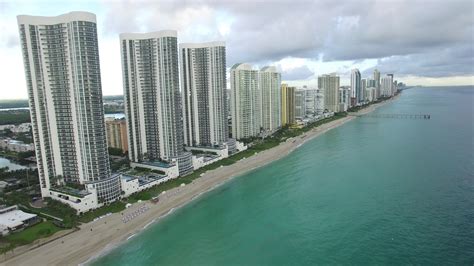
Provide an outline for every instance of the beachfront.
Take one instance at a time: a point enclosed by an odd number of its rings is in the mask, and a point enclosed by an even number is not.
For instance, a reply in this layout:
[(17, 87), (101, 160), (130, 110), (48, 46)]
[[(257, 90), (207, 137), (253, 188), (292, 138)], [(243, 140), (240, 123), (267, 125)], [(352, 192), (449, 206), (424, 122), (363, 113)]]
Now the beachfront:
[[(138, 203), (120, 213), (113, 214), (87, 224), (82, 225), (80, 230), (8, 260), (5, 265), (75, 265), (86, 262), (118, 244), (128, 239), (156, 220), (173, 210), (189, 202), (204, 193), (224, 183), (233, 177), (241, 175), (251, 170), (281, 158), (285, 156), (307, 141), (343, 124), (355, 118), (351, 115), (322, 125), (308, 132), (303, 136), (296, 137), (293, 141), (289, 141), (282, 143), (278, 146), (242, 160), (232, 165), (216, 169), (208, 172), (188, 185), (175, 188), (161, 195), (159, 204), (145, 203)], [(359, 115), (370, 112), (389, 101), (372, 105), (358, 112)]]

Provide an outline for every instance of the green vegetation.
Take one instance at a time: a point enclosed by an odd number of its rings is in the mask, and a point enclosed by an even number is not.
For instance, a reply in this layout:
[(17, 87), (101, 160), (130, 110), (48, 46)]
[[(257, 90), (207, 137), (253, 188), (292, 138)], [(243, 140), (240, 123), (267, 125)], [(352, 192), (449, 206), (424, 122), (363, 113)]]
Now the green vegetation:
[(122, 149), (118, 148), (108, 147), (108, 151), (109, 155), (118, 156), (123, 156), (123, 154), (124, 154)]
[(29, 123), (30, 121), (30, 114), (29, 110), (10, 110), (6, 111), (0, 111), (0, 125), (13, 124)]
[(114, 202), (97, 209), (87, 212), (78, 217), (78, 221), (85, 223), (89, 222), (100, 216), (105, 215), (108, 213), (115, 213), (123, 211), (125, 208), (125, 203), (121, 201), (116, 201)]
[(3, 253), (16, 247), (22, 245), (33, 243), (36, 239), (47, 237), (52, 235), (62, 229), (58, 227), (50, 221), (45, 221), (27, 228), (21, 231), (13, 233), (3, 238), (2, 242), (7, 245), (0, 249), (0, 252)]
[(103, 101), (111, 101), (120, 100), (124, 100), (124, 96), (122, 95), (106, 95), (108, 96), (103, 96)]
[(129, 168), (130, 167), (130, 163), (128, 157), (124, 157), (123, 159), (116, 160), (112, 158), (111, 157), (110, 164), (112, 172), (116, 172), (120, 170), (121, 169), (125, 168)]
[(122, 106), (115, 106), (107, 105), (105, 106), (104, 107), (104, 113), (107, 114), (123, 113), (124, 111), (124, 107)]
[(17, 100), (0, 100), (0, 109), (11, 108), (19, 108), (28, 107), (28, 100), (26, 99), (21, 99)]

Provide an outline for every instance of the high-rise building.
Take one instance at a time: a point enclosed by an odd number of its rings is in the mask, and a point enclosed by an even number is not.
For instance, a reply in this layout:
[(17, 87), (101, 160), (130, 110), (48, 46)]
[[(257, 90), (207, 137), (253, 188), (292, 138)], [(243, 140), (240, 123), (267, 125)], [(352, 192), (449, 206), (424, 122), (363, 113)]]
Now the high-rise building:
[(360, 101), (362, 103), (366, 101), (367, 94), (366, 96), (365, 92), (367, 87), (367, 80), (365, 79), (361, 79), (361, 91), (360, 98), (361, 96)]
[(376, 87), (376, 84), (375, 79), (369, 78), (365, 79), (367, 80), (367, 88), (372, 87)]
[(317, 103), (318, 90), (316, 89), (312, 89), (305, 87), (305, 115), (308, 117), (312, 117), (317, 115), (318, 114), (317, 110), (317, 106), (318, 102)]
[(105, 121), (106, 125), (107, 141), (108, 147), (111, 148), (121, 149), (124, 153), (128, 151), (128, 143), (127, 132), (126, 121), (124, 118), (120, 119), (110, 118), (106, 118)]
[(275, 67), (268, 66), (263, 68), (262, 68), (259, 74), (259, 84), (261, 95), (261, 121), (263, 130), (269, 131), (273, 131), (281, 127), (281, 74), (277, 72)]
[(353, 69), (351, 72), (351, 91), (352, 95), (351, 97), (357, 99), (355, 100), (357, 104), (361, 103), (363, 100), (363, 94), (361, 80), (361, 74), (358, 69)]
[[(85, 211), (115, 200), (120, 197), (120, 181), (118, 175), (111, 176), (104, 121), (96, 19), (95, 14), (84, 12), (73, 12), (53, 17), (28, 16), (24, 15), (18, 16), (18, 21), (28, 93), (34, 141), (42, 196), (55, 198), (68, 204), (80, 212)], [(73, 195), (66, 192), (66, 186), (71, 183), (83, 186), (84, 190)]]
[(295, 118), (301, 120), (303, 120), (306, 116), (306, 95), (305, 90), (301, 89), (296, 89), (295, 94)]
[(132, 162), (140, 163), (145, 162), (149, 163), (163, 161), (167, 163), (177, 163), (179, 168), (179, 174), (183, 175), (192, 171), (192, 163), (190, 153), (184, 152), (183, 141), (183, 135), (182, 112), (180, 100), (178, 62), (177, 32), (168, 30), (148, 33), (126, 33), (120, 34), (125, 105), (125, 110), (127, 122), (129, 146), (129, 157)]
[(232, 138), (241, 139), (258, 136), (261, 130), (261, 93), (259, 87), (259, 71), (252, 69), (251, 65), (243, 63), (240, 63), (233, 66), (230, 71), (231, 99), (232, 132)]
[(375, 81), (376, 94), (378, 98), (381, 94), (380, 89), (380, 72), (376, 69), (374, 69), (373, 73), (373, 77)]
[(384, 97), (388, 97), (392, 96), (393, 78), (393, 76), (387, 75), (381, 78), (381, 84), (380, 95)]
[(332, 112), (339, 112), (339, 97), (340, 77), (335, 74), (326, 74), (318, 77), (318, 88), (324, 92), (324, 99), (325, 109)]
[(290, 87), (286, 84), (282, 84), (281, 86), (282, 94), (282, 104), (281, 111), (282, 122), (282, 126), (294, 124), (295, 122), (295, 87)]
[(385, 74), (390, 77), (391, 77), (392, 81), (392, 85), (390, 89), (390, 96), (393, 96), (395, 93), (395, 88), (394, 81), (395, 83), (394, 78), (394, 74), (390, 74), (392, 73), (388, 74)]
[(344, 112), (348, 110), (350, 104), (351, 94), (351, 88), (347, 86), (342, 86), (339, 91), (340, 93), (339, 101), (340, 105), (340, 109), (338, 109), (342, 112)]
[(196, 43), (180, 44), (181, 84), (183, 101), (182, 99), (183, 112), (184, 142), (187, 146), (216, 146), (227, 142), (229, 133), (228, 132), (226, 90), (226, 55), (224, 42), (212, 42), (208, 43)]

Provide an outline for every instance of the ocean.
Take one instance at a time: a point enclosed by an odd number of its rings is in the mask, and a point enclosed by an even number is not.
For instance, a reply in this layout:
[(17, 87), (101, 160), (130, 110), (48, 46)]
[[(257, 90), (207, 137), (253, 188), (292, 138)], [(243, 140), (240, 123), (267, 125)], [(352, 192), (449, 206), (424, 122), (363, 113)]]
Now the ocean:
[(353, 120), (310, 141), (286, 157), (235, 179), (174, 212), (93, 262), (92, 265), (303, 265), (326, 264), (457, 264), (472, 265), (474, 261), (474, 126), (473, 121), (474, 87), (424, 87), (405, 90), (400, 98), (381, 107), (371, 114), (431, 114), (431, 120), (362, 117)]

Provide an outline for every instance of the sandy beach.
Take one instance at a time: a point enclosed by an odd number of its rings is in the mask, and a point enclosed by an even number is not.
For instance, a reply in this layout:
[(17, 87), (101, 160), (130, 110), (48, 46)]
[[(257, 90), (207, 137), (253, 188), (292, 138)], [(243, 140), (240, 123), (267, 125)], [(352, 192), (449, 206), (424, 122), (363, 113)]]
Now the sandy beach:
[[(285, 142), (276, 147), (259, 153), (249, 158), (244, 159), (232, 165), (220, 168), (206, 172), (202, 177), (195, 180), (190, 184), (172, 189), (161, 195), (159, 203), (143, 202), (135, 204), (121, 213), (116, 213), (100, 219), (80, 226), (80, 230), (13, 257), (2, 263), (2, 265), (76, 265), (89, 262), (94, 258), (113, 248), (122, 242), (125, 241), (165, 215), (198, 197), (204, 193), (213, 189), (233, 178), (286, 156), (304, 143), (357, 117), (349, 115), (348, 116), (322, 125), (290, 141)], [(358, 115), (371, 112), (380, 106), (394, 99), (372, 105), (358, 112)]]

